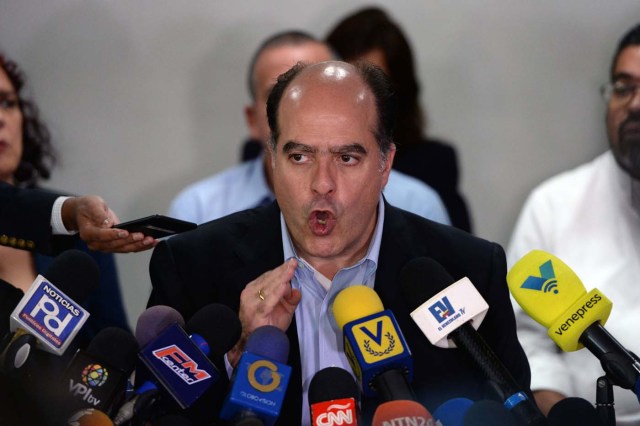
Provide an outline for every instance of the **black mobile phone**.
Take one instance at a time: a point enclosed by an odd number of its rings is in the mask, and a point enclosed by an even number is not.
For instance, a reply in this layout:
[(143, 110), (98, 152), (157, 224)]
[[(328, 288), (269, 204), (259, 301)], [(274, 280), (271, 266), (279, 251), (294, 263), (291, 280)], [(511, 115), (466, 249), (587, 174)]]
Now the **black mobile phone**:
[(147, 236), (150, 236), (157, 239), (169, 236), (197, 228), (197, 224), (190, 222), (157, 214), (154, 215), (122, 223), (112, 226), (115, 228), (124, 229), (130, 232), (140, 232)]

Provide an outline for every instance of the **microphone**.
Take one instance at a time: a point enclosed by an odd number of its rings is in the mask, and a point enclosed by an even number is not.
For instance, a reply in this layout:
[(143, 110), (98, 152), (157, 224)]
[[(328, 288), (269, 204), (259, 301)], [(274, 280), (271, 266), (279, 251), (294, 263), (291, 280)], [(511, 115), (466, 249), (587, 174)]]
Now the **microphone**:
[(288, 360), (289, 348), (289, 342), (285, 333), (277, 327), (267, 325), (255, 329), (248, 338), (244, 351), (233, 374), (231, 389), (225, 399), (219, 418), (232, 421), (234, 425), (246, 424), (271, 426), (275, 423), (280, 413), (285, 393), (291, 374), (291, 367), (284, 364)]
[(10, 332), (10, 321), (9, 323), (10, 316), (24, 295), (22, 291), (4, 280), (0, 279), (0, 318), (2, 318), (0, 328), (0, 336), (2, 336), (2, 340), (0, 342), (0, 352), (6, 346), (13, 336)]
[[(484, 317), (488, 308), (487, 304), (468, 278), (464, 278), (448, 286), (454, 280), (443, 267), (433, 259), (422, 257), (411, 260), (402, 270), (400, 276), (401, 287), (408, 305), (412, 308), (411, 317), (432, 344), (447, 347), (443, 340), (451, 339), (455, 345), (465, 351), (484, 374), (501, 392), (505, 407), (526, 424), (544, 424), (544, 417), (535, 404), (533, 404), (517, 382), (475, 328)], [(443, 289), (433, 296), (433, 290)], [(428, 285), (424, 282), (426, 276), (429, 280)]]
[[(413, 425), (430, 426), (434, 424), (433, 417), (425, 407), (415, 401), (405, 400), (396, 400), (383, 403), (376, 410), (372, 422), (372, 426)], [(443, 426), (448, 426), (448, 423), (443, 423)]]
[(474, 403), (473, 401), (467, 398), (453, 398), (443, 403), (434, 411), (433, 416), (437, 425), (450, 426), (461, 426), (465, 415)]
[(515, 418), (503, 405), (496, 401), (492, 400), (482, 400), (474, 403), (469, 408), (464, 415), (462, 423), (463, 426), (518, 426)]
[(335, 425), (358, 426), (359, 392), (358, 387), (350, 373), (340, 367), (326, 367), (315, 374), (311, 380), (308, 392), (311, 415), (312, 426), (331, 426)]
[(106, 414), (99, 410), (92, 408), (88, 408), (79, 411), (73, 414), (68, 420), (67, 425), (70, 426), (114, 426), (110, 419)]
[(548, 422), (548, 426), (602, 426), (601, 420), (592, 404), (582, 398), (574, 397), (569, 397), (557, 402), (551, 409), (547, 417)]
[[(136, 340), (140, 348), (144, 348), (163, 331), (169, 326), (177, 323), (180, 327), (184, 327), (185, 323), (181, 314), (173, 308), (163, 305), (156, 305), (147, 309), (140, 315), (136, 324), (135, 334)], [(130, 420), (143, 410), (147, 409), (156, 402), (159, 392), (157, 384), (150, 380), (145, 380), (135, 391), (134, 396), (121, 406), (114, 419), (115, 426), (121, 425)], [(137, 374), (138, 378), (144, 374), (143, 370), (138, 370)]]
[(128, 378), (134, 370), (137, 357), (138, 347), (137, 342), (131, 333), (116, 327), (108, 327), (101, 330), (92, 340), (84, 351), (80, 350), (75, 355), (67, 368), (62, 380), (63, 389), (66, 389), (64, 400), (65, 404), (65, 413), (76, 411), (83, 408), (95, 408), (107, 414), (112, 413), (115, 407), (123, 401)]
[(89, 317), (89, 313), (74, 300), (84, 300), (99, 286), (99, 270), (94, 260), (87, 254), (78, 250), (67, 250), (53, 260), (46, 273), (47, 278), (39, 275), (12, 312), (10, 319), (10, 330), (14, 335), (1, 356), (3, 370), (9, 375), (24, 365), (33, 346), (45, 351), (59, 356), (63, 354)]
[(612, 302), (596, 288), (587, 293), (584, 286), (574, 271), (558, 258), (541, 250), (535, 250), (528, 253), (515, 264), (508, 273), (507, 280), (512, 295), (525, 312), (548, 330), (549, 337), (565, 352), (575, 351), (585, 347), (598, 358), (609, 379), (616, 385), (633, 391), (640, 400), (640, 359), (620, 344), (603, 326), (608, 318), (612, 308)]
[[(231, 349), (240, 337), (241, 325), (237, 315), (225, 305), (213, 303), (202, 308), (193, 315), (185, 327), (190, 339), (193, 351), (199, 351), (210, 358), (222, 358), (227, 351)], [(154, 345), (157, 339), (163, 337), (165, 332), (172, 333), (172, 327), (176, 326), (180, 327), (185, 324), (182, 316), (173, 308), (166, 306), (158, 305), (148, 309), (140, 316), (136, 328), (136, 335), (139, 343), (145, 347), (149, 345)], [(155, 402), (158, 396), (158, 385), (150, 380), (146, 380), (138, 389), (135, 396), (122, 406), (113, 422), (117, 425), (122, 424), (137, 414), (142, 410), (147, 409)], [(208, 383), (206, 391), (215, 383), (220, 376), (214, 364), (210, 364), (215, 368), (216, 376)], [(191, 406), (200, 396), (193, 400), (179, 395), (180, 398)], [(176, 399), (172, 392), (182, 390), (179, 388), (166, 390)], [(165, 382), (160, 381), (163, 387)]]
[(345, 353), (364, 395), (369, 396), (380, 395), (383, 401), (400, 400), (416, 400), (415, 395), (409, 384), (413, 377), (413, 364), (410, 350), (391, 311), (385, 310), (379, 297), (373, 289), (363, 285), (355, 285), (340, 291), (333, 302), (333, 315), (339, 328), (343, 330), (344, 346)]
[(145, 346), (139, 353), (139, 358), (163, 387), (183, 409), (189, 407), (207, 391), (211, 385), (219, 380), (220, 376), (219, 371), (197, 344), (192, 340), (178, 323), (173, 323), (168, 326), (154, 339)]

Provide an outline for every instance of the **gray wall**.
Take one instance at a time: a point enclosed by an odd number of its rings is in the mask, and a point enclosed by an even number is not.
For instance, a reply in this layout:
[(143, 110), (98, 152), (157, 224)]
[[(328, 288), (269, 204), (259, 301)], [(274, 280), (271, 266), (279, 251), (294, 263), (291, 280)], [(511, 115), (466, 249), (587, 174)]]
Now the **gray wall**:
[[(294, 26), (323, 36), (339, 18), (366, 2), (273, 0), (158, 1), (4, 0), (0, 1), (0, 49), (20, 63), (28, 75), (30, 91), (51, 129), (62, 160), (48, 186), (77, 193), (102, 195), (123, 221), (166, 211), (173, 196), (187, 184), (237, 162), (240, 144), (246, 133), (241, 109), (248, 99), (244, 74), (252, 51), (267, 34)], [(453, 142), (458, 149), (462, 172), (462, 188), (468, 199), (478, 235), (506, 244), (526, 193), (544, 178), (593, 158), (607, 148), (598, 85), (606, 80), (609, 61), (618, 37), (640, 18), (638, 0), (607, 2), (596, 0), (544, 0), (518, 3), (506, 0), (465, 1), (407, 0), (381, 3), (404, 26), (414, 46), (423, 88), (423, 103), (430, 116), (430, 134)], [(135, 324), (150, 290), (148, 267), (149, 253), (116, 256), (131, 324)]]

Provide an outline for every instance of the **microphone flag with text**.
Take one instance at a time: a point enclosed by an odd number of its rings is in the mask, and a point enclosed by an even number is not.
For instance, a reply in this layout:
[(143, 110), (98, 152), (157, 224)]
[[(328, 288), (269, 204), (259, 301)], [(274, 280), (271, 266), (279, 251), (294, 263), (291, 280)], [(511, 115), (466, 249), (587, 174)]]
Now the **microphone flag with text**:
[(234, 371), (230, 390), (226, 397), (219, 417), (230, 421), (233, 425), (250, 424), (263, 424), (269, 426), (275, 423), (280, 413), (291, 374), (292, 368), (285, 364), (289, 355), (289, 340), (285, 333), (275, 326), (266, 325), (257, 328), (249, 335), (244, 351)]
[(46, 272), (46, 277), (39, 274), (35, 280), (12, 312), (10, 319), (10, 331), (14, 333), (12, 340), (8, 343), (2, 354), (2, 367), (5, 372), (20, 368), (27, 361), (31, 347), (35, 345), (39, 349), (59, 356), (63, 354), (87, 320), (90, 314), (77, 301), (84, 301), (99, 285), (99, 272), (96, 262), (87, 254), (78, 250), (67, 250), (54, 259)]
[[(432, 344), (445, 348), (457, 347), (465, 351), (490, 382), (497, 387), (504, 406), (527, 425), (540, 424), (544, 423), (544, 417), (535, 404), (530, 401), (528, 396), (477, 330), (488, 309), (487, 303), (469, 279), (465, 277), (455, 282), (449, 273), (433, 258), (421, 257), (412, 260), (405, 265), (400, 275), (400, 284), (407, 303), (412, 310), (411, 317)], [(448, 343), (449, 338), (455, 345)]]
[(339, 367), (327, 367), (317, 372), (313, 377), (309, 386), (309, 402), (312, 426), (332, 426), (336, 425), (347, 426), (358, 426), (360, 393), (355, 381), (350, 373)]
[(603, 327), (612, 311), (612, 302), (596, 288), (587, 292), (582, 282), (571, 268), (554, 255), (540, 250), (533, 250), (521, 258), (508, 272), (507, 280), (512, 296), (530, 317), (548, 329), (547, 334), (564, 352), (575, 351), (585, 347), (598, 358), (607, 376), (615, 385), (634, 391), (640, 400), (640, 361), (637, 356), (626, 349)]
[(415, 395), (409, 384), (413, 379), (413, 363), (410, 350), (391, 310), (385, 310), (381, 300), (374, 290), (364, 285), (354, 285), (339, 292), (334, 301), (332, 307), (334, 318), (339, 328), (343, 330), (344, 348), (345, 353), (364, 395), (369, 397), (380, 395), (384, 401), (397, 400), (416, 400)]

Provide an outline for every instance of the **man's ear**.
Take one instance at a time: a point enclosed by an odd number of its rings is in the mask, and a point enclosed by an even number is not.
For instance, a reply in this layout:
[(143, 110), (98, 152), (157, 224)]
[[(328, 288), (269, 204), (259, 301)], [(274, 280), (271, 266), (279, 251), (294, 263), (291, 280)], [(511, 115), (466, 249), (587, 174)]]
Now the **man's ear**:
[(257, 117), (257, 109), (254, 102), (254, 104), (248, 105), (244, 107), (244, 111), (245, 119), (249, 133), (250, 138), (256, 140), (260, 140), (260, 133), (258, 128)]
[(383, 186), (385, 186), (388, 180), (389, 176), (392, 166), (396, 151), (396, 146), (392, 143), (386, 155), (386, 160), (383, 166), (382, 172), (383, 176)]

